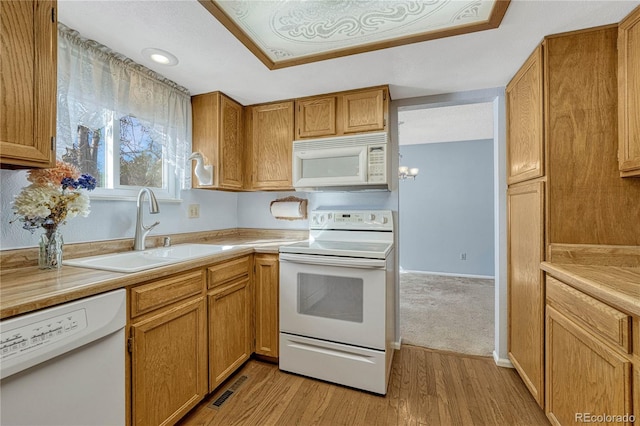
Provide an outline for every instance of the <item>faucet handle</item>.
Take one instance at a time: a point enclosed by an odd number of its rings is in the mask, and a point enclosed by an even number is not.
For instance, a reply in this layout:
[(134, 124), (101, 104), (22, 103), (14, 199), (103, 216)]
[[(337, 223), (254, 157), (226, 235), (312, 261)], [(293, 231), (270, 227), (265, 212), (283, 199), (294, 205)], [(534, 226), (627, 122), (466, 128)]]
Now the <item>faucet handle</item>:
[(161, 223), (158, 221), (156, 221), (156, 222), (149, 226), (144, 226), (143, 224), (143, 227), (146, 231), (150, 231), (151, 230), (155, 227)]

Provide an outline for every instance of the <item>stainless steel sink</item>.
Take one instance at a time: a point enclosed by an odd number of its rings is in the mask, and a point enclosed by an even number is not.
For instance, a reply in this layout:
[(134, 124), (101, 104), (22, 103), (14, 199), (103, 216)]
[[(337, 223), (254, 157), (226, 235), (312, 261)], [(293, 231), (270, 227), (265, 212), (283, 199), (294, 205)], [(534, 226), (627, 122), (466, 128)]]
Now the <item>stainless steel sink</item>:
[(132, 251), (102, 255), (66, 260), (62, 261), (64, 265), (128, 273), (140, 271), (211, 255), (232, 249), (235, 246), (219, 245), (197, 244), (181, 244), (170, 247), (163, 247), (141, 251)]

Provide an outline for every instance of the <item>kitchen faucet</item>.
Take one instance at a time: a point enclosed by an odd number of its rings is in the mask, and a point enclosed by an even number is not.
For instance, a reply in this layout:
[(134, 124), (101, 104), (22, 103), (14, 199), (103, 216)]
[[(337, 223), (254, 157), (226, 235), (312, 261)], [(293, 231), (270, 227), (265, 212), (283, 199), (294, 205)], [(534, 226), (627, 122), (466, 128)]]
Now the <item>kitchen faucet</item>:
[(157, 221), (148, 227), (143, 224), (143, 215), (142, 206), (145, 193), (148, 195), (149, 201), (149, 210), (151, 214), (155, 214), (159, 213), (159, 207), (155, 196), (151, 189), (145, 187), (140, 190), (137, 197), (137, 215), (134, 240), (134, 250), (145, 250), (145, 239), (148, 233), (161, 222)]

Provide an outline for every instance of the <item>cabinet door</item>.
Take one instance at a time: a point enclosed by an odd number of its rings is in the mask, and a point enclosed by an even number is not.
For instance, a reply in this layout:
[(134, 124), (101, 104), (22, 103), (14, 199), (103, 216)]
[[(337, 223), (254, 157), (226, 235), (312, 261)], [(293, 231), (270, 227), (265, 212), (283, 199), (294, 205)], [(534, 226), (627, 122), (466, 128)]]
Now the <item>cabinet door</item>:
[(293, 101), (277, 103), (252, 107), (252, 147), (251, 151), (252, 159), (252, 189), (292, 189), (292, 146), (294, 134), (294, 120)]
[(296, 131), (297, 138), (304, 138), (336, 135), (336, 96), (327, 96), (316, 98), (295, 100), (296, 109), (295, 113)]
[(640, 7), (638, 7), (626, 18), (620, 24), (618, 30), (618, 90), (619, 112), (618, 116), (619, 124), (619, 166), (622, 176), (640, 176)]
[(544, 355), (543, 351), (544, 333), (544, 294), (543, 277), (540, 267), (544, 254), (544, 185), (541, 181), (509, 189), (507, 195), (508, 203), (508, 351), (509, 357), (528, 388), (539, 405), (543, 406)]
[(188, 162), (188, 167), (191, 167), (192, 185), (193, 188), (216, 188), (220, 181), (220, 173), (219, 162), (220, 164), (218, 130), (220, 126), (220, 98), (221, 94), (217, 92), (196, 95), (191, 98), (192, 110), (192, 151), (202, 153), (205, 158), (206, 165), (213, 165), (213, 180), (211, 185), (201, 185), (194, 172), (195, 167), (195, 163)]
[(220, 103), (220, 120), (221, 126), (219, 134), (220, 148), (219, 157), (220, 155), (219, 167), (220, 187), (230, 189), (242, 189), (243, 185), (243, 164), (244, 148), (243, 127), (244, 123), (243, 118), (243, 107), (225, 96), (221, 96)]
[[(546, 378), (547, 382), (546, 413), (552, 424), (562, 425), (588, 423), (586, 416), (606, 415), (627, 417), (631, 415), (631, 362), (568, 319), (558, 311), (548, 306), (547, 311), (547, 339), (546, 343), (547, 359)], [(632, 424), (619, 422), (615, 424)]]
[(206, 309), (205, 298), (201, 297), (176, 306), (131, 326), (133, 340), (131, 377), (132, 385), (132, 417), (134, 425), (150, 425), (173, 424), (198, 403), (207, 392), (206, 323)]
[(543, 67), (542, 46), (539, 46), (528, 59), (507, 86), (506, 91), (507, 126), (507, 182), (511, 184), (544, 176), (544, 139), (543, 116)]
[(192, 184), (193, 188), (230, 189), (239, 190), (243, 188), (244, 164), (244, 112), (242, 106), (219, 92), (212, 92), (191, 97), (193, 122), (192, 139), (192, 149), (201, 153), (205, 156), (207, 163), (213, 165), (213, 171), (214, 177), (212, 185), (200, 185), (194, 174), (192, 172)]
[(227, 378), (251, 356), (251, 294), (249, 285), (250, 281), (247, 277), (229, 284), (217, 287), (208, 295), (209, 314), (209, 391), (212, 391)]
[(386, 91), (382, 89), (371, 90), (342, 95), (343, 131), (345, 133), (367, 132), (371, 131), (384, 130), (385, 126), (385, 111)]
[(0, 63), (0, 136), (0, 164), (22, 167), (52, 167), (55, 163), (56, 89), (57, 26), (55, 15), (56, 1), (0, 1), (0, 27), (2, 31), (0, 39), (0, 49), (2, 56)]
[(635, 362), (634, 368), (633, 385), (634, 383), (633, 392), (633, 398), (634, 396), (633, 403), (635, 411), (634, 417), (635, 415), (636, 422), (640, 422), (640, 406), (640, 364)]
[(279, 337), (279, 323), (278, 319), (279, 305), (279, 261), (277, 255), (267, 254), (257, 254), (255, 257), (255, 296), (256, 322), (255, 326), (256, 330), (256, 346), (255, 350), (257, 354), (273, 357), (278, 357)]

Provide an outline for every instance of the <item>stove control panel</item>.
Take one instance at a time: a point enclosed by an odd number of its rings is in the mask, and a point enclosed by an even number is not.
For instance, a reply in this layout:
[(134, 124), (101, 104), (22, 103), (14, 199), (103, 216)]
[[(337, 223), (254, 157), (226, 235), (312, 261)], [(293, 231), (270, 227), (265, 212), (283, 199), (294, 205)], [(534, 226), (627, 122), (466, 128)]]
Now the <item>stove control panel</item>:
[(309, 225), (310, 229), (326, 229), (349, 230), (373, 230), (392, 231), (393, 227), (392, 212), (387, 210), (316, 210), (311, 212)]

